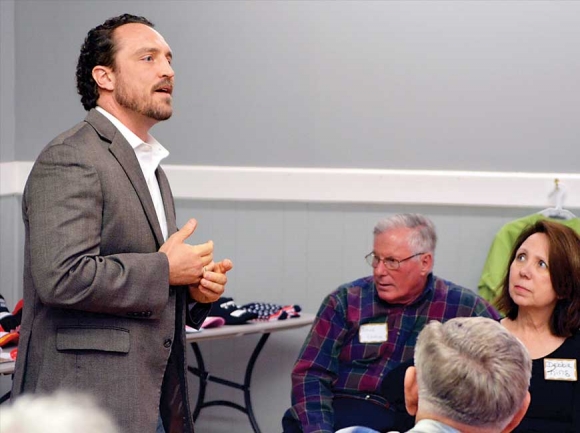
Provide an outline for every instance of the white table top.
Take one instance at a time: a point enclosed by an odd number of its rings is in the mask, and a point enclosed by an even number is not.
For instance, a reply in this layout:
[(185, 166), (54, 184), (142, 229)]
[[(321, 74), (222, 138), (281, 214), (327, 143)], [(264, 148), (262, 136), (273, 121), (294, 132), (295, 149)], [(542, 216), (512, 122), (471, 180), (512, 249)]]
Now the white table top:
[(216, 328), (208, 328), (196, 333), (187, 334), (185, 339), (189, 342), (194, 342), (218, 339), (229, 338), (258, 333), (262, 334), (275, 332), (297, 328), (312, 325), (316, 315), (304, 313), (300, 313), (300, 317), (290, 318), (283, 320), (279, 320), (268, 322), (250, 322), (240, 325), (226, 325)]
[[(221, 327), (204, 329), (201, 332), (186, 334), (186, 342), (194, 342), (207, 341), (217, 339), (224, 339), (242, 336), (252, 334), (264, 334), (308, 326), (313, 323), (315, 316), (312, 314), (300, 313), (300, 317), (274, 321), (270, 322), (250, 322), (240, 325), (225, 325)], [(13, 374), (16, 362), (4, 362), (0, 364), (0, 374)]]

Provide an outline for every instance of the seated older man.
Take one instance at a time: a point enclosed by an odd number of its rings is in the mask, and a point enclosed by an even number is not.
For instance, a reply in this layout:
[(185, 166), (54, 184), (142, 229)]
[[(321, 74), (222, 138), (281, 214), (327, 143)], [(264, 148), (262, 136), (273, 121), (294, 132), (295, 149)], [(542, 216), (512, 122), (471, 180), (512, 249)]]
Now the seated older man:
[(436, 240), (435, 226), (427, 217), (416, 214), (399, 214), (378, 222), (374, 229), (373, 251), (365, 257), (373, 269), (374, 274), (343, 285), (325, 298), (300, 353), (292, 373), (292, 406), (285, 414), (282, 422), (284, 433), (331, 433), (341, 428), (357, 425), (384, 431), (391, 429), (405, 430), (413, 425), (413, 418), (406, 413), (403, 402), (403, 379), (406, 367), (412, 363), (417, 335), (430, 320), (444, 321), (459, 316), (482, 316), (499, 319), (497, 311), (475, 293), (436, 276), (432, 273)]

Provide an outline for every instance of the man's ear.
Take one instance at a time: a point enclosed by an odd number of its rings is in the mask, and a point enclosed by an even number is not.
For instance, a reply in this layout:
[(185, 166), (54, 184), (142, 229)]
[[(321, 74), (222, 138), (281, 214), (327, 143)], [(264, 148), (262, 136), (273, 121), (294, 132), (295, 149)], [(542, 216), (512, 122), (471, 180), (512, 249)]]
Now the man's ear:
[(513, 417), (509, 424), (505, 428), (501, 433), (506, 433), (510, 432), (517, 427), (526, 413), (528, 408), (531, 401), (531, 396), (528, 390), (521, 406)]
[(110, 91), (114, 90), (115, 78), (114, 74), (111, 68), (99, 65), (98, 65), (93, 68), (92, 72), (92, 76), (96, 83), (99, 88), (105, 89)]
[(413, 366), (407, 368), (405, 375), (404, 382), (404, 387), (405, 405), (408, 413), (413, 416), (416, 415), (418, 407), (418, 391), (416, 370), (417, 369)]
[(421, 270), (421, 274), (423, 275), (427, 275), (432, 271), (433, 267), (433, 255), (431, 252), (427, 252), (420, 257)]

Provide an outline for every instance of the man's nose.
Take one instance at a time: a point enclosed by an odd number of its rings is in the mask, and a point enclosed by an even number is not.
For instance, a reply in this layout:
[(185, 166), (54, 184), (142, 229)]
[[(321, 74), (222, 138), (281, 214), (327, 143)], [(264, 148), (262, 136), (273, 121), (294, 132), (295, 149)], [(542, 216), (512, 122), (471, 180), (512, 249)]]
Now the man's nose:
[(379, 260), (375, 268), (374, 267), (375, 273), (382, 275), (386, 274), (390, 271), (389, 270), (383, 260)]
[(161, 74), (162, 76), (171, 78), (174, 77), (175, 74), (173, 69), (169, 60), (165, 60), (165, 61), (161, 70)]

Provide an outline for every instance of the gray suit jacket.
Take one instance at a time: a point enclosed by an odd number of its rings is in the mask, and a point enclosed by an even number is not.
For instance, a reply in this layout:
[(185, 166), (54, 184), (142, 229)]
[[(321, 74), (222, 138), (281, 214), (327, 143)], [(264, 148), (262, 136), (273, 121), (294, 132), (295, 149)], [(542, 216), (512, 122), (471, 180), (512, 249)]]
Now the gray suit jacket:
[[(148, 188), (134, 151), (117, 129), (99, 111), (91, 110), (85, 120), (53, 140), (40, 154), (28, 179), (22, 202), (25, 229), (24, 304), (18, 356), (13, 384), (13, 397), (29, 392), (49, 392), (61, 388), (90, 392), (114, 415), (125, 433), (154, 432), (160, 410), (167, 432), (193, 432), (185, 369), (185, 323), (186, 317), (198, 328), (209, 310), (209, 305), (198, 304), (187, 314), (188, 293), (185, 287), (169, 287), (169, 269), (167, 257), (157, 251), (164, 241)], [(175, 209), (168, 181), (160, 167), (156, 172), (165, 208), (169, 235), (176, 231)]]

